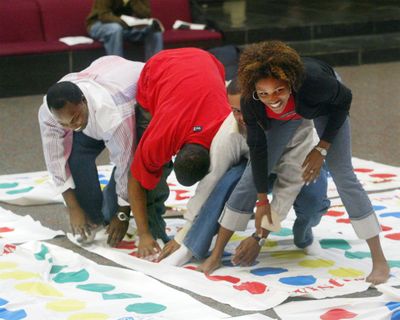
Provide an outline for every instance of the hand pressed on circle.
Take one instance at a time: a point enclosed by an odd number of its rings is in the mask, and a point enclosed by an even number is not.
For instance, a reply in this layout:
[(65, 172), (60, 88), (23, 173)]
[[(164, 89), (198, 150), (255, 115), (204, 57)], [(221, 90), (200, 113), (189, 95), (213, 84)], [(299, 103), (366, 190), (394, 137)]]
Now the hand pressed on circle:
[(84, 210), (80, 207), (76, 207), (72, 208), (69, 208), (70, 224), (73, 235), (79, 234), (80, 235), (82, 240), (86, 241), (87, 237), (91, 235), (91, 228), (95, 228), (96, 226), (95, 224), (91, 223), (86, 214)]
[(150, 233), (145, 233), (139, 236), (138, 253), (138, 257), (143, 258), (144, 258), (155, 255), (161, 251), (161, 249), (159, 245)]
[(129, 225), (129, 221), (121, 221), (115, 214), (111, 220), (109, 225), (107, 227), (106, 232), (108, 235), (107, 243), (112, 247), (115, 247), (124, 237), (128, 229)]
[(238, 247), (236, 248), (235, 253), (235, 254), (232, 259), (232, 263), (235, 265), (248, 266), (253, 265), (257, 258), (259, 254), (261, 248), (256, 239), (252, 237), (247, 237), (246, 239), (242, 240)]

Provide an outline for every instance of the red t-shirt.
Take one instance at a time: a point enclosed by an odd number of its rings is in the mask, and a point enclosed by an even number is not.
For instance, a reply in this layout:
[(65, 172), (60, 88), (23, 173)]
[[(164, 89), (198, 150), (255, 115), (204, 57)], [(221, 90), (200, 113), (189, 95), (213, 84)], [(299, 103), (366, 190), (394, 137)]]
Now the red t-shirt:
[(301, 119), (302, 117), (295, 112), (295, 103), (293, 95), (290, 95), (289, 99), (283, 111), (279, 114), (275, 113), (266, 106), (265, 107), (268, 119), (269, 118), (271, 118), (284, 121)]
[(145, 189), (155, 189), (162, 173), (162, 166), (169, 161), (181, 148), (185, 143), (197, 143), (209, 149), (213, 138), (224, 120), (230, 112), (230, 108), (227, 98), (223, 65), (212, 55), (204, 50), (193, 48), (183, 48), (179, 49), (165, 50), (157, 54), (147, 62), (140, 76), (137, 88), (137, 101), (142, 107), (150, 112), (152, 118), (136, 150), (131, 167), (131, 173), (141, 184)]

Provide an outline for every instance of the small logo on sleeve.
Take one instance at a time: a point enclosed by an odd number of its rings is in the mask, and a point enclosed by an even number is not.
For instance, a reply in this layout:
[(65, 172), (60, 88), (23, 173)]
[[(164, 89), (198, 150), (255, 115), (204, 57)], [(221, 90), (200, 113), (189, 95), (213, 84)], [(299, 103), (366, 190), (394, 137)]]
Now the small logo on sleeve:
[(193, 132), (201, 132), (202, 130), (202, 126), (194, 126), (193, 128)]

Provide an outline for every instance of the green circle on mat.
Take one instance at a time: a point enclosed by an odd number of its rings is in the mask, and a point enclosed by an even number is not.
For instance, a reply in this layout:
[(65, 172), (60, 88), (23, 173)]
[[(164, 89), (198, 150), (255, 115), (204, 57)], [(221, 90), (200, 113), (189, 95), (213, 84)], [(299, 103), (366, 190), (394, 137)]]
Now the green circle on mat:
[(79, 282), (85, 281), (89, 278), (89, 274), (87, 270), (83, 269), (80, 270), (76, 272), (67, 272), (65, 273), (61, 272), (56, 275), (53, 279), (54, 282), (60, 283)]
[(133, 304), (126, 306), (125, 310), (129, 312), (133, 312), (141, 314), (148, 314), (157, 313), (165, 310), (166, 306), (160, 304), (152, 303), (135, 303), (137, 304)]
[(136, 294), (126, 293), (121, 293), (111, 294), (103, 293), (102, 296), (104, 300), (113, 300), (122, 299), (137, 298), (141, 298), (141, 296)]
[(115, 289), (115, 286), (108, 284), (96, 283), (91, 284), (77, 285), (77, 288), (88, 291), (97, 292), (107, 292), (112, 290)]
[(350, 244), (346, 241), (342, 239), (323, 239), (321, 240), (320, 241), (321, 247), (325, 249), (334, 248), (343, 250), (347, 250), (351, 248)]
[(15, 182), (11, 183), (0, 183), (0, 189), (4, 189), (13, 188), (17, 187), (19, 184)]
[(293, 234), (291, 229), (287, 228), (281, 228), (279, 232), (274, 232), (271, 234), (278, 236), (283, 236), (281, 237), (288, 236), (289, 236)]
[(10, 195), (18, 194), (23, 193), (24, 193), (28, 192), (34, 188), (35, 187), (28, 187), (26, 188), (20, 189), (7, 191), (6, 193)]
[(345, 252), (345, 257), (349, 258), (350, 259), (360, 259), (369, 258), (371, 257), (371, 253), (370, 252), (356, 251), (354, 252), (348, 251)]

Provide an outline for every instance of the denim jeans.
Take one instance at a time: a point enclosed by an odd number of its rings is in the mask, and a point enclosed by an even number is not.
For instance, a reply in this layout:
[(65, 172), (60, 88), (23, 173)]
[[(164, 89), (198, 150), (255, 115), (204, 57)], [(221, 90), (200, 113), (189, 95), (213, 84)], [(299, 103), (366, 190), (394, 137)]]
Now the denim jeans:
[[(161, 178), (155, 189), (151, 190), (145, 190), (147, 199), (147, 208), (149, 227), (152, 234), (155, 239), (161, 238), (165, 244), (167, 242), (171, 239), (166, 235), (166, 224), (162, 216), (163, 216), (166, 210), (164, 202), (168, 199), (169, 193), (169, 187), (167, 183), (167, 178), (173, 168), (173, 163), (170, 161), (164, 165)], [(138, 144), (151, 120), (151, 114), (137, 103), (135, 107), (136, 121), (136, 131)]]
[(312, 227), (317, 226), (320, 222), (322, 215), (326, 213), (330, 206), (330, 201), (327, 197), (327, 181), (328, 175), (325, 164), (320, 170), (320, 174), (315, 183), (311, 183), (303, 186), (293, 205), (296, 216), (296, 218), (292, 228), (295, 245), (300, 248), (304, 248), (310, 245), (313, 241)]
[(183, 242), (187, 248), (189, 248), (195, 258), (199, 259), (199, 260), (205, 257), (209, 249), (213, 237), (217, 232), (219, 227), (218, 220), (226, 202), (240, 178), (246, 166), (247, 161), (243, 159), (238, 165), (234, 166), (227, 171), (220, 180), (215, 187), (193, 222), (192, 226), (185, 237)]
[(104, 43), (105, 50), (108, 55), (115, 55), (123, 57), (123, 52), (124, 40), (135, 42), (144, 41), (145, 55), (145, 60), (147, 60), (156, 53), (163, 49), (163, 38), (161, 32), (155, 32), (151, 26), (145, 27), (141, 29), (133, 28), (125, 28), (118, 23), (113, 22), (111, 23), (104, 23), (97, 21), (90, 27), (89, 34), (91, 37)]
[[(217, 184), (198, 214), (184, 239), (183, 243), (192, 253), (195, 258), (200, 260), (206, 257), (210, 247), (211, 242), (219, 227), (218, 221), (226, 201), (228, 200), (246, 168), (246, 161), (240, 163), (227, 171)], [(322, 216), (329, 208), (330, 202), (326, 196), (327, 188), (327, 171), (322, 167), (320, 176), (315, 182), (303, 187), (295, 200), (294, 207), (296, 218), (293, 228), (294, 242), (297, 247), (304, 248), (310, 245), (313, 241), (312, 227), (318, 225)], [(270, 175), (269, 183), (272, 187), (274, 180), (274, 175)], [(250, 211), (253, 212), (255, 200)], [(252, 168), (248, 165), (247, 168)]]
[[(376, 216), (369, 198), (367, 194), (363, 188), (354, 172), (352, 164), (351, 139), (350, 121), (348, 116), (344, 123), (333, 140), (329, 150), (325, 161), (328, 169), (337, 188), (337, 190), (349, 216), (352, 224), (358, 237), (362, 239), (368, 239), (378, 234), (380, 229)], [(321, 116), (313, 120), (314, 124), (319, 136), (322, 135), (328, 120), (328, 116)]]
[[(104, 150), (105, 146), (104, 141), (94, 139), (81, 132), (74, 132), (72, 148), (68, 162), (75, 185), (75, 192), (78, 202), (93, 223), (98, 224), (108, 223), (116, 213), (118, 209), (118, 198), (116, 192), (116, 185), (114, 177), (115, 167), (108, 183), (102, 192), (100, 185), (97, 169), (95, 161), (98, 155)], [(150, 230), (154, 238), (160, 238), (166, 243), (169, 239), (165, 231), (165, 223), (162, 216), (165, 212), (165, 208), (164, 203), (168, 197), (169, 193), (169, 189), (166, 183), (166, 178), (172, 169), (172, 165), (165, 165), (163, 172), (163, 178), (154, 190), (147, 191), (147, 210)]]

